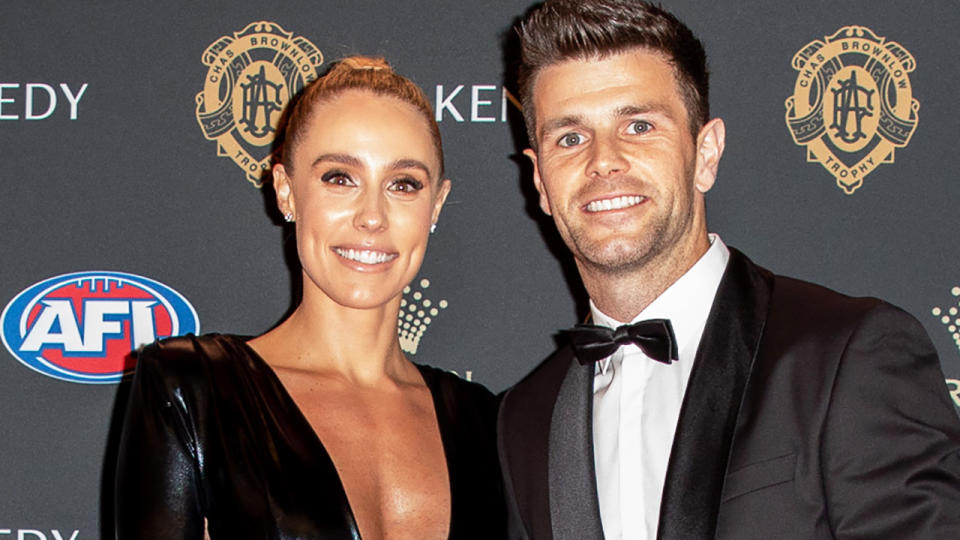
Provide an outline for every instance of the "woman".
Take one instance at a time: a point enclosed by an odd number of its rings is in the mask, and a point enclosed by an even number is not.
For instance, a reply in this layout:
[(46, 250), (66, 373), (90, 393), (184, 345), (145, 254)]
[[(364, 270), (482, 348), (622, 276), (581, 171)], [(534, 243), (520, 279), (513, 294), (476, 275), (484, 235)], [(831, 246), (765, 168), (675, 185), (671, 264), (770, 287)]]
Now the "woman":
[(205, 530), (212, 540), (247, 538), (503, 538), (505, 520), (495, 448), (495, 399), (486, 389), (438, 369), (411, 364), (402, 353), (396, 334), (402, 291), (420, 268), (431, 227), (435, 224), (451, 184), (444, 177), (439, 129), (422, 91), (380, 60), (354, 56), (341, 62), (304, 92), (289, 116), (282, 160), (273, 168), (277, 203), (286, 220), (294, 222), (303, 278), (302, 300), (287, 321), (254, 340), (225, 335), (174, 338), (152, 345), (141, 353), (122, 436), (117, 481), (116, 516), (118, 539), (202, 538)]

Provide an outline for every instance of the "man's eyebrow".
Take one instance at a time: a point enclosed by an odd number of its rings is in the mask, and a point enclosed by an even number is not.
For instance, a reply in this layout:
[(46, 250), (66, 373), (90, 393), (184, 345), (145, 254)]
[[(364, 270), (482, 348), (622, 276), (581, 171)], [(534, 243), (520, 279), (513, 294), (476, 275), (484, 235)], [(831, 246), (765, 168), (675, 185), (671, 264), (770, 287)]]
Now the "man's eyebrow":
[(429, 178), (433, 178), (430, 168), (425, 164), (422, 161), (410, 158), (403, 159), (399, 159), (391, 164), (390, 169), (395, 170), (408, 169), (413, 168), (422, 170)]
[(664, 105), (656, 103), (651, 104), (641, 105), (629, 105), (616, 108), (615, 115), (619, 118), (627, 117), (642, 114), (659, 113), (669, 116), (669, 109)]
[[(670, 116), (670, 111), (668, 107), (662, 104), (656, 103), (641, 105), (627, 105), (619, 107), (613, 112), (617, 118), (623, 118), (641, 114), (646, 114), (655, 113)], [(578, 115), (569, 115), (552, 119), (547, 121), (542, 125), (541, 134), (549, 133), (554, 131), (576, 126), (583, 125), (584, 121), (582, 116)]]
[(583, 123), (583, 117), (578, 115), (570, 115), (548, 120), (542, 126), (541, 133), (547, 133), (562, 129), (584, 124)]
[(354, 167), (359, 167), (362, 165), (360, 159), (351, 155), (339, 153), (327, 153), (319, 156), (314, 160), (312, 166), (315, 166), (322, 162), (329, 161), (335, 162)]

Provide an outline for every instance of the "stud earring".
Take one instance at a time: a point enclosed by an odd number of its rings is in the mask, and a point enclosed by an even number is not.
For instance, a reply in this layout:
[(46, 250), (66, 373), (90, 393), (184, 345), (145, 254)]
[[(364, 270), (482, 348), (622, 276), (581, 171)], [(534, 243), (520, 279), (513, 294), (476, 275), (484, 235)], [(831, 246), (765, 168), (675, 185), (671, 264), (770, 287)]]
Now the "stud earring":
[(284, 214), (284, 220), (289, 223), (293, 222), (294, 220), (294, 216), (292, 212), (288, 212)]
[(431, 234), (435, 233), (437, 227), (436, 223), (432, 223), (434, 224), (431, 224), (430, 231)]

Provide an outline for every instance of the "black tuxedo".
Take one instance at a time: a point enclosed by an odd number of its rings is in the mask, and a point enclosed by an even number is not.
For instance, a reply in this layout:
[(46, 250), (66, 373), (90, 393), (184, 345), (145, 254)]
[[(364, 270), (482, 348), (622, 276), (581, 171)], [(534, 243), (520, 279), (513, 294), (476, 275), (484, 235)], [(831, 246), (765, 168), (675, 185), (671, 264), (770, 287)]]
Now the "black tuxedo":
[[(658, 537), (667, 539), (910, 538), (960, 538), (960, 423), (951, 404), (935, 350), (917, 320), (878, 299), (848, 297), (815, 285), (770, 274), (733, 249), (708, 318), (685, 395), (669, 461), (662, 499)], [(592, 427), (593, 365), (581, 366), (564, 346), (504, 395), (498, 420), (500, 453), (514, 538), (589, 540), (602, 537), (594, 467)]]

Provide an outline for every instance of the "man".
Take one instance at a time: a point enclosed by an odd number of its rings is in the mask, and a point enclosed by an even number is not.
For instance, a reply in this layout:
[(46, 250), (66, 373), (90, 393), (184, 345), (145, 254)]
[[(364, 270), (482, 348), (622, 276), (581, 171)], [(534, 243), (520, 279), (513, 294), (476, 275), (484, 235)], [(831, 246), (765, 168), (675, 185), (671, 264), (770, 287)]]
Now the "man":
[[(949, 401), (936, 353), (917, 320), (878, 299), (847, 297), (815, 285), (772, 274), (707, 232), (703, 197), (714, 182), (724, 146), (724, 123), (709, 117), (706, 62), (701, 43), (668, 12), (635, 0), (554, 0), (532, 11), (520, 26), (523, 54), (521, 90), (540, 205), (552, 218), (572, 254), (591, 300), (593, 324), (570, 334), (571, 341), (503, 396), (499, 422), (499, 444), (514, 538), (544, 539), (857, 538), (960, 538), (960, 424)], [(643, 321), (633, 331), (621, 325)]]

